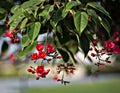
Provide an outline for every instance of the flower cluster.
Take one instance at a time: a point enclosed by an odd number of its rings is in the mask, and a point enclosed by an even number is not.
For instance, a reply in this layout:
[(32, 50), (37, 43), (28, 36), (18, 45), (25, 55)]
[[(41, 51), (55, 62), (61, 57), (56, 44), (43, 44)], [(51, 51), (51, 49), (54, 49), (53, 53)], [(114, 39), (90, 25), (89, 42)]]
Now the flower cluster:
[(55, 47), (50, 44), (46, 44), (46, 46), (45, 48), (43, 44), (37, 44), (36, 47), (37, 52), (32, 54), (31, 57), (31, 59), (36, 61), (36, 60), (40, 59), (48, 61), (48, 62), (55, 58), (62, 58), (62, 57), (58, 55), (59, 54), (55, 51)]
[(29, 66), (31, 67), (27, 69), (27, 71), (33, 74), (37, 73), (35, 74), (37, 75), (36, 80), (38, 80), (40, 78), (45, 78), (48, 73), (49, 73), (50, 69), (45, 70), (44, 67), (45, 66), (37, 66), (37, 68), (35, 68), (31, 66)]
[(10, 38), (10, 42), (14, 44), (14, 43), (18, 43), (19, 42), (19, 38), (15, 35), (15, 30), (10, 31), (9, 27), (6, 33), (5, 31), (5, 36)]
[[(95, 41), (94, 39), (92, 43), (94, 47), (90, 48), (90, 51), (94, 51), (90, 53), (92, 54), (90, 54), (92, 58), (93, 56), (95, 58), (99, 61), (95, 62), (96, 67), (97, 66), (98, 66), (98, 70), (104, 70), (104, 65), (105, 67), (104, 62), (109, 63), (111, 63), (111, 61), (109, 60), (111, 53), (106, 53), (105, 49), (103, 47), (101, 48), (102, 49), (98, 48), (97, 44), (98, 44), (99, 39), (97, 40), (96, 38)], [(104, 56), (107, 55), (107, 57), (103, 59), (103, 55)], [(104, 38), (102, 38), (102, 41), (104, 41)]]
[(58, 74), (62, 71), (65, 71), (67, 74), (72, 73), (73, 75), (74, 71), (75, 69), (76, 71), (76, 69), (72, 63), (67, 63), (65, 64), (61, 64), (57, 66), (57, 70)]
[(37, 66), (37, 68), (35, 68), (31, 66), (30, 67), (27, 71), (33, 74), (37, 73), (35, 74), (37, 74), (36, 80), (38, 80), (40, 78), (45, 78), (48, 73), (49, 73), (50, 69), (45, 70), (44, 68), (44, 64), (42, 64), (45, 60), (46, 61), (49, 63), (52, 59), (58, 58), (59, 59), (63, 57), (59, 56), (59, 55), (55, 49), (55, 47), (54, 46), (50, 44), (46, 44), (45, 48), (43, 44), (37, 44), (36, 47), (37, 52), (36, 52), (32, 54), (31, 55), (31, 59), (35, 61), (33, 62), (35, 62), (40, 59), (42, 60), (41, 63), (41, 65)]
[[(94, 64), (97, 64), (98, 66), (102, 64), (99, 62), (103, 61), (101, 62), (111, 63), (111, 61), (109, 61), (110, 55), (113, 55), (110, 53), (106, 53), (104, 49), (100, 49), (100, 50), (96, 47), (95, 46), (93, 50), (96, 52), (94, 54), (92, 51), (91, 55), (92, 57), (96, 57), (97, 60), (98, 58), (98, 62)], [(109, 55), (104, 59), (101, 58), (105, 55)]]
[(112, 38), (112, 40), (108, 40), (105, 45), (105, 48), (107, 52), (116, 53), (114, 54), (119, 54), (120, 52), (120, 30), (117, 28), (116, 28)]
[[(102, 71), (104, 67), (104, 63), (102, 62), (111, 63), (111, 61), (109, 60), (112, 54), (120, 54), (120, 30), (118, 29), (116, 29), (114, 33), (112, 38), (106, 41), (104, 41), (106, 40), (102, 37), (98, 39), (93, 40), (92, 44), (94, 45), (94, 48), (89, 49), (92, 50), (93, 50), (95, 51), (91, 53), (91, 56), (97, 58), (95, 59), (99, 59), (97, 60), (99, 61), (94, 64), (97, 65)], [(104, 44), (102, 48), (103, 49), (98, 48), (97, 43), (98, 45), (98, 41), (100, 43), (101, 41), (103, 45)], [(103, 59), (103, 55), (105, 58), (105, 55), (107, 55), (106, 58)]]
[(60, 83), (66, 85), (66, 84), (71, 82), (64, 80), (64, 72), (67, 74), (73, 74), (74, 72), (74, 70), (76, 70), (75, 66), (71, 63), (67, 63), (65, 64), (59, 64), (57, 67), (57, 74), (60, 74), (62, 70), (63, 75), (62, 73), (62, 78), (61, 79), (57, 76), (54, 77), (54, 80), (60, 82), (62, 82)]
[(120, 48), (118, 44), (117, 46), (117, 43), (111, 40), (108, 40), (105, 45), (106, 52), (111, 52), (112, 53), (119, 54), (120, 52)]

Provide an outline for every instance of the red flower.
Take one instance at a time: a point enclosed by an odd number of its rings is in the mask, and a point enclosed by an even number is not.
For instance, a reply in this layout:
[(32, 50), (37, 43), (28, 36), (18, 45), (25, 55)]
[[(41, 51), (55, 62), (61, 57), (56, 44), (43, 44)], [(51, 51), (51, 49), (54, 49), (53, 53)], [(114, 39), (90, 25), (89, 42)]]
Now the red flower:
[(14, 35), (15, 30), (10, 31), (9, 27), (7, 32), (5, 32), (5, 36), (9, 37), (10, 38), (10, 42), (14, 44), (15, 43), (19, 42), (19, 38), (16, 37), (15, 39), (15, 33)]
[(15, 59), (15, 55), (14, 54), (10, 54), (9, 57), (11, 61), (12, 64), (15, 64), (16, 60)]
[(31, 56), (32, 61), (33, 60), (37, 60), (38, 58), (38, 54), (37, 53), (33, 53)]
[(114, 48), (115, 45), (113, 41), (109, 40), (108, 40), (105, 45), (105, 48), (109, 48), (110, 49)]
[(36, 77), (36, 80), (39, 80), (39, 77)]
[(38, 51), (42, 51), (44, 48), (43, 44), (38, 44), (37, 43), (36, 48)]
[(59, 57), (59, 59), (63, 57), (61, 56), (57, 56), (58, 59)]
[(94, 51), (98, 52), (98, 50), (95, 46), (94, 49)]
[(55, 52), (54, 48), (56, 48), (50, 44), (47, 44), (46, 47), (47, 53), (51, 53)]
[(44, 66), (38, 66), (36, 69), (37, 76), (40, 77), (45, 78), (48, 73), (49, 73), (50, 69), (44, 70)]
[(10, 42), (14, 44), (14, 43), (18, 43), (20, 41), (19, 38), (14, 38), (16, 39), (12, 38), (11, 38)]
[(115, 31), (113, 36), (116, 37), (119, 35), (119, 31)]
[(114, 38), (115, 43), (116, 42), (119, 42), (120, 40), (120, 38), (118, 37)]
[(69, 17), (73, 17), (73, 14), (71, 13), (70, 12)]
[(93, 53), (91, 53), (91, 56), (93, 57), (97, 56)]
[(38, 57), (44, 59), (46, 57), (46, 53), (44, 52), (39, 52)]
[(114, 32), (113, 36), (116, 37), (119, 35), (120, 31), (119, 27), (117, 26), (114, 31)]
[(113, 50), (114, 53), (116, 54), (120, 53), (120, 49), (118, 45), (115, 45), (114, 49)]
[(27, 70), (27, 71), (33, 74), (35, 74), (35, 73), (34, 69), (30, 68), (28, 69)]
[(57, 81), (61, 81), (60, 80), (58, 76), (54, 76), (53, 80)]
[(97, 44), (97, 40), (94, 40), (93, 43), (94, 46), (98, 45)]
[(15, 55), (14, 54), (10, 54), (9, 58), (12, 60), (13, 59), (15, 59)]
[(33, 70), (31, 69), (27, 69), (28, 72), (33, 72)]
[(9, 28), (7, 32), (5, 32), (5, 36), (10, 37), (8, 38), (13, 38), (14, 34), (13, 34), (15, 30), (10, 31), (10, 30)]

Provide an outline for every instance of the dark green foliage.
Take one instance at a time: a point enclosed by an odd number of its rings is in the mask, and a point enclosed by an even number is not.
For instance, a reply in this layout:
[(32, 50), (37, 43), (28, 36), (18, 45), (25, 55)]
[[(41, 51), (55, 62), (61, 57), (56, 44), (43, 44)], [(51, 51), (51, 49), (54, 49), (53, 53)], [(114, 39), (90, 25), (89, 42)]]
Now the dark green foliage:
[[(26, 55), (31, 52), (36, 44), (36, 40), (39, 34), (44, 33), (48, 33), (53, 31), (53, 42), (56, 46), (58, 50), (63, 57), (63, 60), (66, 62), (70, 59), (74, 64), (75, 62), (73, 55), (78, 51), (78, 47), (82, 47), (81, 48), (85, 54), (85, 58), (89, 52), (90, 40), (93, 39), (93, 33), (96, 34), (97, 34), (97, 32), (94, 28), (94, 26), (98, 25), (105, 30), (106, 30), (105, 33), (107, 32), (109, 35), (110, 28), (109, 23), (106, 18), (106, 17), (110, 18), (110, 16), (109, 14), (102, 6), (95, 2), (91, 2), (85, 3), (87, 2), (81, 2), (78, 0), (73, 0), (69, 1), (65, 0), (39, 0), (29, 0), (19, 5), (17, 5), (12, 8), (11, 11), (13, 14), (8, 23), (10, 26), (10, 30), (12, 30), (16, 28), (17, 26), (21, 26), (20, 27), (20, 32), (21, 34), (24, 28), (27, 29), (26, 33), (22, 34), (23, 36), (21, 41), (22, 43), (22, 47), (23, 51), (20, 52), (19, 57)], [(72, 50), (70, 44), (73, 45), (75, 44), (75, 48), (74, 46)], [(21, 22), (23, 23), (20, 25), (19, 24)], [(75, 52), (72, 51), (76, 50), (75, 51)]]

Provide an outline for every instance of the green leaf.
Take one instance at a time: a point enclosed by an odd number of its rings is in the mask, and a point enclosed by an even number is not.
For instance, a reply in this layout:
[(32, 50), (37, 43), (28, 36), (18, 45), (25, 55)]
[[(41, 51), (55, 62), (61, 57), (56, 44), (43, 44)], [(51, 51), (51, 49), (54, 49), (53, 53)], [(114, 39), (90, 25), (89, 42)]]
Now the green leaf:
[(56, 29), (56, 25), (54, 21), (52, 20), (50, 20), (50, 25), (54, 28), (52, 29)]
[(62, 57), (64, 61), (64, 62), (68, 62), (69, 58), (69, 56), (67, 52), (62, 49), (58, 49), (58, 50)]
[(96, 23), (98, 22), (98, 16), (94, 10), (92, 9), (87, 9), (88, 15), (92, 16), (92, 20)]
[(29, 37), (32, 41), (33, 44), (35, 38), (38, 36), (41, 26), (40, 22), (34, 22), (36, 23), (31, 23), (33, 24), (29, 25), (28, 30), (28, 35)]
[(34, 18), (37, 18), (38, 14), (37, 14), (39, 7), (35, 7), (34, 11), (33, 12)]
[(66, 30), (68, 29), (63, 29), (61, 25), (62, 31), (62, 33), (59, 33), (57, 30), (56, 35), (57, 39), (58, 37), (59, 42), (61, 45), (65, 45), (65, 43), (69, 42), (71, 38), (71, 37), (68, 31)]
[(77, 6), (81, 4), (80, 2), (75, 1), (71, 1), (67, 3), (65, 8), (67, 9), (65, 10), (68, 10), (74, 7), (75, 6)]
[(72, 8), (81, 4), (80, 2), (75, 1), (71, 1), (69, 2), (68, 2), (63, 10), (62, 15), (63, 18), (66, 16), (71, 9)]
[(22, 23), (20, 27), (20, 29), (23, 29), (26, 25), (27, 21), (28, 23), (28, 18), (25, 18), (22, 22)]
[(3, 20), (5, 18), (7, 11), (3, 8), (0, 7), (0, 20)]
[(39, 13), (39, 16), (41, 16), (46, 19), (49, 20), (51, 16), (50, 15), (50, 11), (51, 13), (54, 9), (54, 5), (46, 5), (42, 12)]
[(48, 5), (50, 4), (46, 5), (44, 9), (38, 14), (42, 20), (41, 23), (44, 24), (46, 23), (44, 22), (46, 22), (51, 18), (51, 14), (54, 9), (54, 5)]
[(46, 0), (30, 0), (25, 2), (20, 6), (25, 9), (27, 8), (30, 8), (34, 6), (38, 5)]
[(83, 51), (85, 55), (85, 57), (86, 57), (89, 51), (90, 45), (89, 39), (87, 37), (83, 32), (80, 37), (80, 46)]
[(6, 30), (6, 25), (0, 25), (0, 36), (4, 34)]
[(63, 19), (62, 15), (63, 7), (60, 7), (56, 12), (54, 16), (53, 15), (53, 20), (52, 23), (53, 21), (56, 28), (56, 24), (57, 25), (59, 21)]
[(17, 57), (20, 58), (27, 55), (28, 54), (33, 51), (33, 50), (37, 44), (36, 40), (35, 42), (27, 47), (22, 51), (20, 51)]
[(22, 12), (26, 18), (27, 18), (33, 21), (35, 20), (33, 13), (31, 10), (26, 10), (22, 8)]
[[(78, 44), (76, 36), (74, 39), (73, 37), (70, 41), (69, 39), (69, 42), (66, 43), (65, 46), (69, 46), (67, 47), (69, 51), (71, 51), (73, 55), (77, 53), (79, 49), (78, 48)], [(80, 44), (80, 43), (79, 42), (79, 44)]]
[[(32, 10), (29, 8), (33, 8), (34, 6), (38, 7), (35, 5), (37, 5), (45, 1), (46, 0), (30, 0), (28, 1), (27, 1), (20, 5), (19, 9), (17, 9), (17, 11), (15, 13), (10, 19), (8, 23), (9, 24), (15, 20), (13, 19), (17, 19), (20, 15), (24, 14), (22, 12), (23, 9), (28, 9), (28, 11)], [(30, 18), (32, 18), (35, 17), (31, 15)], [(31, 16), (32, 16), (33, 17), (31, 17)]]
[(26, 16), (24, 17), (28, 17), (29, 19), (30, 13), (28, 11), (22, 8), (22, 13)]
[(0, 7), (0, 14), (3, 14), (7, 12), (5, 9)]
[(14, 15), (10, 18), (8, 24), (9, 24), (15, 20), (15, 19), (19, 19), (17, 18), (24, 14), (20, 13), (22, 12), (22, 9), (19, 9), (19, 11), (16, 11)]
[(88, 23), (88, 17), (87, 13), (83, 12), (79, 12), (79, 11), (75, 13), (74, 18), (74, 23), (78, 33), (79, 33), (80, 36), (81, 34), (86, 27)]
[(29, 45), (31, 41), (26, 33), (25, 35), (23, 35), (21, 42), (22, 46), (22, 50), (27, 46)]
[(34, 27), (35, 23), (33, 22), (29, 24), (27, 28), (27, 33), (30, 39), (32, 39), (33, 35), (34, 31), (33, 33), (34, 29)]
[(3, 20), (5, 18), (5, 14), (0, 14), (0, 20)]
[(99, 18), (100, 23), (104, 28), (107, 32), (110, 37), (110, 28), (111, 28), (109, 23), (105, 18), (101, 18), (99, 15), (98, 20)]
[(17, 10), (18, 11), (20, 7), (19, 5), (16, 5), (11, 8), (11, 13), (15, 14)]
[(11, 0), (9, 1), (4, 0), (0, 0), (0, 7), (4, 8), (6, 11), (10, 11), (10, 10), (14, 5), (13, 1), (12, 3)]
[(68, 30), (74, 32), (75, 33), (74, 29), (75, 30), (76, 29), (74, 23), (74, 21), (72, 17), (69, 17), (64, 20), (64, 24)]
[(41, 26), (40, 22), (35, 22), (34, 31), (33, 30), (34, 34), (33, 32), (32, 42), (34, 42), (34, 39), (38, 36)]
[(88, 5), (86, 6), (89, 6), (97, 10), (98, 10), (107, 16), (110, 17), (109, 13), (99, 4), (95, 2), (90, 2), (86, 4)]
[(74, 66), (76, 62), (76, 61), (72, 52), (67, 48), (66, 49), (66, 50), (69, 56), (70, 60), (71, 61)]
[(24, 17), (24, 15), (21, 15), (15, 19), (14, 20), (11, 24), (10, 27), (10, 31), (11, 31), (16, 28), (21, 21)]
[(62, 37), (62, 27), (59, 25), (57, 25), (56, 29), (61, 35)]

